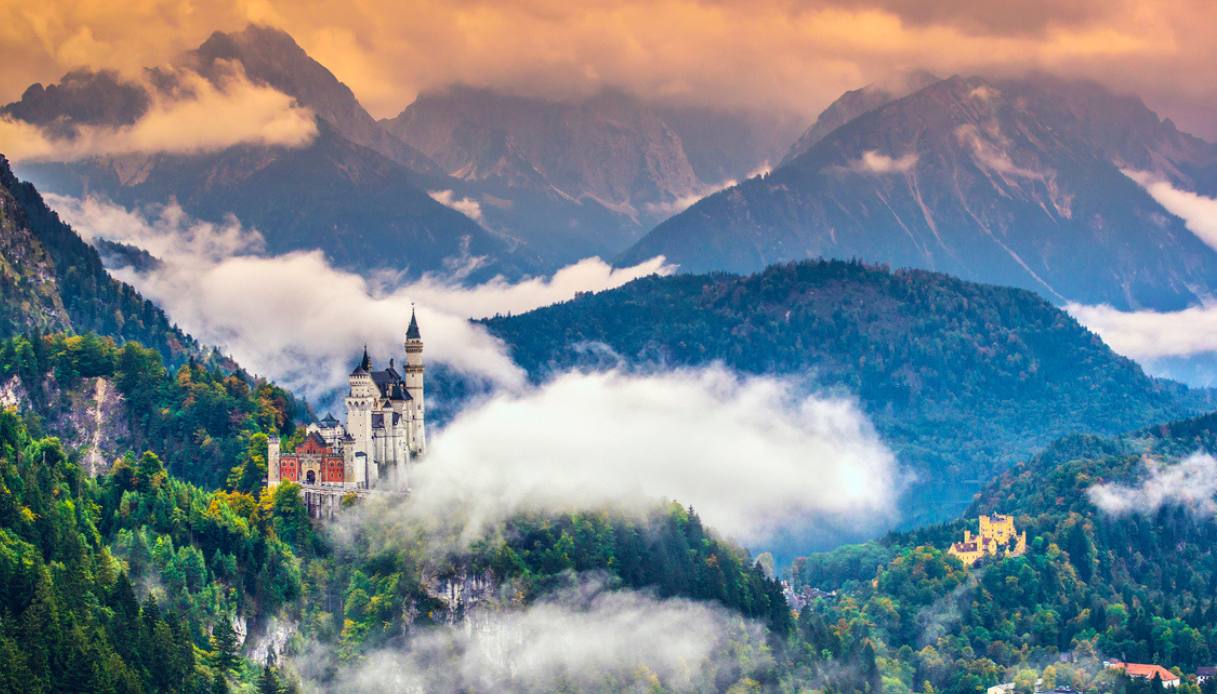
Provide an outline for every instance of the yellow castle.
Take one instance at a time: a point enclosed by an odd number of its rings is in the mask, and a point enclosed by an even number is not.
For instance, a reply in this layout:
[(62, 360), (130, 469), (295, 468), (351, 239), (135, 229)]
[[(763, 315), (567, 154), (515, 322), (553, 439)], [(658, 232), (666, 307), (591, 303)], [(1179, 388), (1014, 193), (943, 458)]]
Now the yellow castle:
[[(958, 558), (967, 567), (973, 566), (986, 556), (1022, 556), (1026, 550), (1026, 531), (1017, 533), (1012, 516), (997, 514), (979, 516), (979, 535), (973, 536), (970, 530), (965, 530), (963, 542), (954, 542), (948, 550), (949, 554)], [(1012, 540), (1014, 544), (1013, 548), (1009, 547)]]

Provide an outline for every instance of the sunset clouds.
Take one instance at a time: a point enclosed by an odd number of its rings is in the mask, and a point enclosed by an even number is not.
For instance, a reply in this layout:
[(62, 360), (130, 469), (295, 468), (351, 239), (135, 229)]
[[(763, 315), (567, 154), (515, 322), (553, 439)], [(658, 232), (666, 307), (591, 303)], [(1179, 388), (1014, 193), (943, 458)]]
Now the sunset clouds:
[(841, 92), (904, 70), (923, 68), (942, 74), (1033, 68), (1098, 79), (1118, 89), (1135, 91), (1187, 129), (1217, 137), (1217, 126), (1206, 116), (1217, 103), (1217, 84), (1203, 80), (1161, 80), (1161, 75), (1199, 74), (1217, 59), (1217, 5), (1199, 0), (964, 2), (929, 3), (899, 0), (712, 2), (681, 1), (560, 3), (549, 0), (384, 3), (370, 0), (335, 5), (314, 0), (277, 4), (262, 0), (220, 0), (185, 12), (171, 0), (152, 0), (136, 5), (69, 0), (0, 8), (0, 56), (7, 68), (0, 77), (0, 99), (11, 100), (31, 81), (53, 81), (73, 66), (112, 67), (132, 75), (144, 66), (164, 64), (203, 41), (212, 30), (238, 30), (251, 21), (280, 26), (346, 83), (376, 116), (396, 115), (418, 92), (458, 82), (552, 96), (591, 92), (606, 86), (622, 87), (646, 96), (691, 102), (792, 111), (809, 118)]
[(53, 133), (20, 120), (0, 117), (0, 151), (15, 161), (73, 161), (93, 156), (169, 153), (180, 154), (220, 150), (238, 144), (254, 144), (295, 147), (309, 143), (317, 133), (313, 112), (296, 104), (290, 97), (266, 86), (253, 84), (239, 71), (214, 83), (192, 72), (178, 71), (172, 75), (178, 87), (169, 94), (147, 88), (151, 98), (149, 108), (130, 125), (79, 125), (72, 136)]

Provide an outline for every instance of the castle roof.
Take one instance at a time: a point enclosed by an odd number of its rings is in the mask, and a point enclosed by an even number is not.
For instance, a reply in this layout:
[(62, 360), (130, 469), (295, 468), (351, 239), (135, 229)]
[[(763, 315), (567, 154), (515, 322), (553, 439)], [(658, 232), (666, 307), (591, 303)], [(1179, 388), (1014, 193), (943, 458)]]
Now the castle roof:
[(340, 423), (333, 417), (332, 413), (327, 413), (325, 417), (319, 423), (321, 427), (328, 428), (332, 428), (338, 425)]
[(1122, 670), (1131, 677), (1136, 677), (1151, 680), (1157, 678), (1164, 682), (1168, 682), (1178, 680), (1178, 676), (1160, 665), (1152, 664), (1113, 662), (1111, 668)]
[(406, 339), (421, 339), (421, 337), (413, 306), (412, 308), (410, 322), (406, 334)]
[(359, 363), (351, 373), (351, 375), (355, 375), (369, 373), (371, 369), (371, 361), (367, 351), (367, 348), (365, 344), (361, 360)]

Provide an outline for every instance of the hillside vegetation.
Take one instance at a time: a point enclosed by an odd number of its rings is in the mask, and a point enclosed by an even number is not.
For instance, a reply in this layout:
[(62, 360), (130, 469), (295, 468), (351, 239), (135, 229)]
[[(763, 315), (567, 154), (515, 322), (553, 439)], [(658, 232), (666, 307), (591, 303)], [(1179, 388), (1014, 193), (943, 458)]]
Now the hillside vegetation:
[[(1145, 429), (1122, 437), (1067, 436), (990, 483), (960, 520), (811, 556), (796, 562), (793, 573), (798, 584), (841, 589), (840, 597), (815, 601), (799, 618), (800, 629), (818, 635), (818, 645), (838, 653), (857, 640), (875, 643), (889, 666), (883, 674), (890, 691), (920, 690), (927, 681), (938, 691), (973, 692), (1001, 681), (1031, 681), (1048, 671), (1060, 683), (1092, 691), (1150, 691), (1100, 668), (1104, 657), (1162, 665), (1187, 675), (1217, 659), (1217, 524), (1203, 506), (1187, 507), (1170, 497), (1162, 504), (1149, 493), (1137, 494), (1134, 507), (1116, 515), (1094, 505), (1090, 492), (1099, 483), (1139, 486), (1150, 474), (1142, 458), (1147, 454), (1171, 465), (1196, 452), (1217, 452), (1217, 420), (1212, 415)], [(1010, 513), (1028, 534), (1029, 550), (1025, 556), (991, 560), (968, 572), (944, 550), (968, 528), (975, 530), (976, 515), (993, 512)]]
[(907, 523), (949, 519), (963, 510), (982, 483), (1014, 461), (1068, 432), (1117, 433), (1198, 410), (1200, 397), (1177, 384), (1150, 379), (1133, 361), (1120, 357), (1068, 315), (1029, 291), (978, 284), (926, 271), (896, 270), (846, 261), (813, 261), (775, 266), (749, 277), (721, 274), (643, 278), (620, 288), (516, 316), (497, 317), (484, 322), (488, 329), (507, 343), (514, 358), (536, 381), (567, 368), (667, 369), (720, 362), (745, 374), (779, 374), (803, 380), (810, 387), (856, 395), (887, 441), (921, 478), (905, 505)]

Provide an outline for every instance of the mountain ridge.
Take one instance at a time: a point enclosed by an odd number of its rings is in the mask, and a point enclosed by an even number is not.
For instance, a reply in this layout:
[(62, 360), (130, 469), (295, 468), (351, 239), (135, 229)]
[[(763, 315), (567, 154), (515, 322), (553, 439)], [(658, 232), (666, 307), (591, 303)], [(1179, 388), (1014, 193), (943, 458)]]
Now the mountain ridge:
[(1154, 116), (1139, 100), (1117, 97), (1099, 88), (1053, 80), (991, 80), (957, 75), (867, 111), (830, 132), (803, 153), (765, 177), (750, 180), (706, 198), (658, 226), (615, 262), (628, 264), (660, 254), (689, 271), (754, 271), (770, 263), (812, 257), (853, 258), (947, 272), (969, 279), (1033, 289), (1058, 302), (1107, 303), (1123, 308), (1178, 308), (1211, 294), (1217, 272), (1217, 254), (1122, 172), (1120, 166), (1146, 166), (1180, 184), (1207, 186), (1217, 163), (1217, 146), (1191, 148), (1198, 141)]

